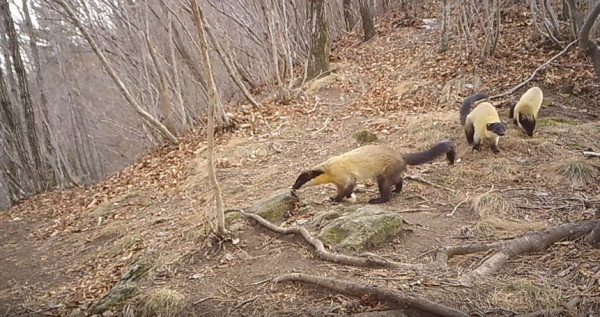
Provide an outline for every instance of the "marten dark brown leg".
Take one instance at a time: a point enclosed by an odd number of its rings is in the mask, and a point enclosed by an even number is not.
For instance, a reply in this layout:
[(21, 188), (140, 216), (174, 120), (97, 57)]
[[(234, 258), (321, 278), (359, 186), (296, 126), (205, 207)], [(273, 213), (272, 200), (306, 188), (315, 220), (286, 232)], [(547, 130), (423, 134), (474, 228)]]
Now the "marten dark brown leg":
[(345, 195), (345, 189), (343, 186), (339, 185), (336, 184), (337, 191), (337, 195), (333, 197), (330, 197), (330, 201), (338, 203), (342, 201), (344, 199)]
[(380, 194), (379, 198), (369, 200), (370, 205), (371, 204), (379, 204), (387, 202), (390, 199), (391, 195), (391, 187), (393, 184), (392, 180), (386, 175), (381, 175), (377, 177), (378, 183), (378, 185)]
[(347, 198), (351, 198), (353, 192), (356, 184), (353, 182), (347, 186), (345, 190), (345, 197)]
[(467, 122), (464, 127), (465, 134), (467, 141), (469, 145), (473, 144), (474, 140), (475, 129), (473, 124), (471, 122)]
[(481, 142), (477, 143), (474, 143), (473, 146), (472, 151), (481, 151), (481, 146), (482, 146)]
[(330, 200), (334, 202), (342, 202), (345, 197), (350, 198), (352, 194), (355, 187), (355, 182), (351, 182), (344, 187), (340, 185), (336, 185), (338, 192), (337, 196), (333, 197), (330, 197)]
[(403, 186), (403, 179), (400, 175), (400, 178), (398, 182), (396, 182), (394, 191), (392, 192), (397, 193), (401, 193)]

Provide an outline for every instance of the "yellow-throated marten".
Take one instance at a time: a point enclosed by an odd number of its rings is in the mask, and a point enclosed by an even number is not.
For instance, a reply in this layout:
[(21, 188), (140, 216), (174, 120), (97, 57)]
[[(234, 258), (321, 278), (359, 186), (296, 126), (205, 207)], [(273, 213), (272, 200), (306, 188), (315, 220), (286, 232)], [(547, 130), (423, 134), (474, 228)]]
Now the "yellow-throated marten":
[(519, 126), (528, 136), (532, 137), (535, 128), (537, 115), (542, 103), (543, 97), (543, 91), (538, 87), (532, 87), (523, 94), (518, 102), (510, 108), (509, 117), (513, 119), (513, 123)]
[(471, 105), (478, 100), (486, 98), (490, 95), (483, 93), (478, 93), (465, 99), (460, 109), (460, 115), (461, 123), (464, 127), (466, 138), (469, 144), (473, 146), (473, 150), (480, 151), (482, 141), (486, 140), (491, 142), (491, 149), (496, 155), (500, 152), (498, 145), (499, 137), (506, 135), (507, 125), (501, 121), (495, 108), (492, 104), (485, 102), (479, 104), (471, 111)]
[(306, 184), (307, 187), (330, 183), (335, 185), (337, 189), (337, 196), (329, 198), (333, 201), (340, 202), (346, 197), (350, 198), (357, 182), (369, 179), (376, 179), (378, 184), (380, 194), (379, 198), (369, 200), (370, 205), (388, 202), (392, 192), (391, 188), (395, 185), (394, 192), (401, 193), (403, 181), (403, 173), (406, 169), (406, 165), (416, 165), (430, 162), (445, 153), (450, 165), (454, 165), (455, 155), (454, 144), (450, 141), (443, 141), (424, 151), (401, 155), (398, 150), (385, 145), (369, 145), (357, 148), (338, 156), (332, 157), (308, 171), (301, 173), (293, 185), (294, 191)]

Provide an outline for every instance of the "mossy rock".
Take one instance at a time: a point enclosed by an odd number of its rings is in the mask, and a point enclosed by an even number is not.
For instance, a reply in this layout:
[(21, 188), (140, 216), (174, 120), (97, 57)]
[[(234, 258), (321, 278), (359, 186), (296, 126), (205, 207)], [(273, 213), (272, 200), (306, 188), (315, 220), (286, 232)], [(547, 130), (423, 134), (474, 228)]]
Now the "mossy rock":
[(293, 209), (293, 199), (290, 189), (283, 189), (275, 192), (257, 202), (246, 211), (257, 214), (268, 221), (278, 224), (284, 220), (284, 215), (289, 211)]
[(329, 223), (320, 231), (319, 238), (325, 243), (340, 248), (357, 251), (376, 246), (389, 242), (402, 231), (403, 219), (398, 214), (386, 211), (376, 206), (366, 206), (359, 209), (355, 212), (340, 216)]
[(125, 283), (120, 285), (120, 283), (116, 285), (94, 305), (91, 310), (93, 314), (101, 314), (106, 311), (119, 304), (132, 297), (136, 294), (138, 290), (135, 285)]
[(157, 256), (156, 252), (148, 252), (141, 255), (132, 267), (121, 276), (120, 282), (130, 282), (135, 280), (144, 274), (151, 269), (154, 265), (156, 261)]
[(378, 139), (377, 135), (374, 133), (366, 130), (362, 130), (360, 131), (359, 131), (354, 134), (354, 138), (361, 144), (371, 143), (377, 141)]

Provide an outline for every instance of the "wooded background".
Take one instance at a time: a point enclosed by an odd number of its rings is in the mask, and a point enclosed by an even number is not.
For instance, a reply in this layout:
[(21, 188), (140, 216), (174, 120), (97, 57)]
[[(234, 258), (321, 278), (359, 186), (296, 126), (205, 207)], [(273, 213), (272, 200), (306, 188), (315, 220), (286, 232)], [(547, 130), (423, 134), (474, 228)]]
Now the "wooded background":
[[(207, 102), (207, 91), (189, 1), (147, 0), (143, 1), (125, 0), (0, 0), (1, 25), (0, 30), (0, 103), (0, 208), (5, 209), (22, 198), (41, 191), (75, 185), (89, 185), (118, 171), (138, 158), (169, 140), (173, 143), (194, 125), (202, 124)], [(218, 91), (217, 122), (220, 127), (228, 127), (230, 117), (223, 106), (242, 107), (260, 106), (252, 97), (261, 94), (273, 94), (284, 103), (298, 91), (303, 82), (327, 71), (330, 45), (341, 33), (364, 26), (365, 41), (376, 34), (376, 17), (391, 6), (404, 6), (408, 23), (418, 15), (419, 6), (435, 5), (445, 12), (439, 50), (444, 51), (449, 40), (462, 41), (462, 53), (475, 63), (495, 54), (495, 47), (501, 32), (500, 14), (503, 9), (517, 2), (530, 4), (531, 30), (555, 46), (564, 47), (580, 35), (598, 35), (598, 23), (593, 24), (600, 8), (600, 0), (556, 1), (543, 0), (509, 1), (493, 0), (480, 2), (471, 0), (418, 1), (366, 0), (307, 1), (241, 0), (224, 1), (210, 0), (199, 3), (205, 15), (213, 72)], [(579, 43), (588, 55), (596, 55), (597, 73), (600, 69), (600, 51), (595, 43), (583, 40)]]

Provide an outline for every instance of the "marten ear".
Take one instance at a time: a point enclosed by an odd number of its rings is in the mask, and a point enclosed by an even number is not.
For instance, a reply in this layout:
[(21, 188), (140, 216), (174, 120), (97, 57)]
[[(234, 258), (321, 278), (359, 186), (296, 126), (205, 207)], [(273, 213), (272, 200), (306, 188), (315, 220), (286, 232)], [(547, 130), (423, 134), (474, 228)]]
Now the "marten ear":
[(324, 173), (323, 171), (315, 170), (309, 170), (311, 171), (306, 171), (300, 174), (296, 180), (293, 186), (293, 189), (296, 190), (302, 187), (304, 184), (318, 176)]

